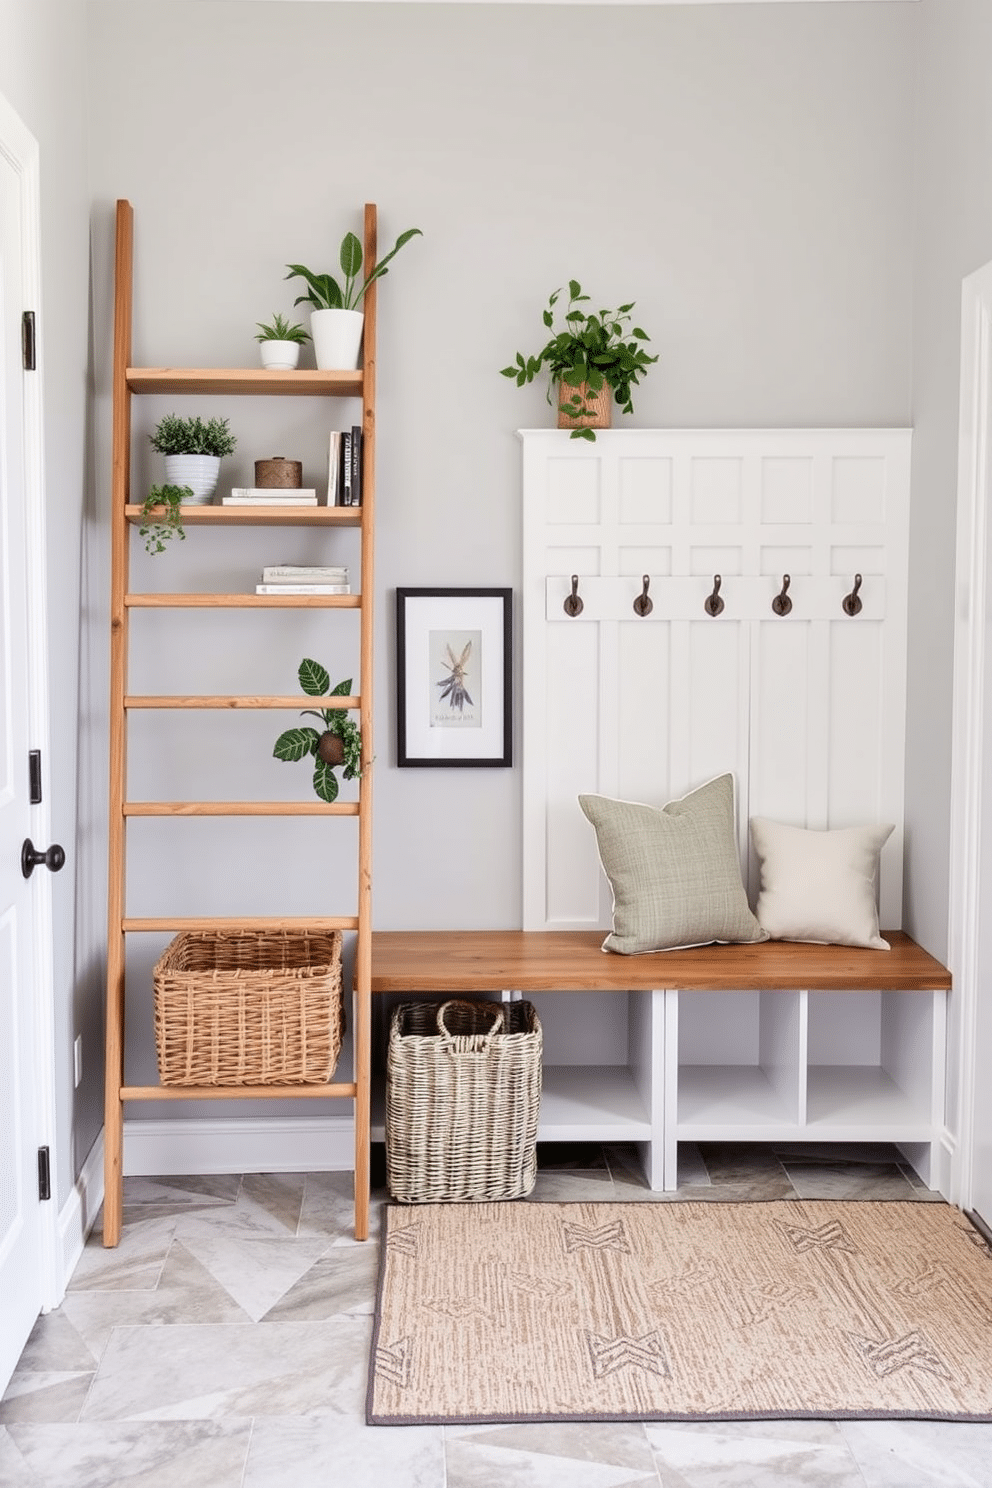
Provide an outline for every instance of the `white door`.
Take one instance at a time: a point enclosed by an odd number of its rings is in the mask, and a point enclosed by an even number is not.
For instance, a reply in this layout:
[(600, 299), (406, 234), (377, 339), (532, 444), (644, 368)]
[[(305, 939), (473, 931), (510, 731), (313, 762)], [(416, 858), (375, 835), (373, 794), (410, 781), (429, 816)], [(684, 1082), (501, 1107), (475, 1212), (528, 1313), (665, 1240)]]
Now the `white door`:
[(44, 868), (27, 881), (22, 874), (21, 849), (34, 821), (29, 790), (29, 760), (32, 696), (29, 673), (27, 500), (25, 466), (24, 377), (21, 349), (24, 268), (22, 252), (23, 178), (4, 152), (3, 118), (0, 114), (0, 1391), (6, 1383), (45, 1299), (47, 1224), (39, 1197), (38, 1164), (39, 1133), (38, 1004), (43, 988), (35, 957), (37, 894), (44, 891)]
[(990, 263), (964, 280), (962, 303), (961, 393), (958, 487), (952, 815), (950, 878), (950, 947), (960, 1050), (960, 1158), (951, 1197), (992, 1229), (992, 970), (992, 267)]

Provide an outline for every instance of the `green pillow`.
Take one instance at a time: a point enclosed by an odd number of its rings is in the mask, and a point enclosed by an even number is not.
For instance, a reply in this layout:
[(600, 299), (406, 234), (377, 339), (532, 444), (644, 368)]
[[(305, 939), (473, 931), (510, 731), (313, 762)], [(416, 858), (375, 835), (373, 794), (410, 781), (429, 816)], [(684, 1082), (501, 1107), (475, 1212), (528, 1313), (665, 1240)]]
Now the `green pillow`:
[(613, 930), (604, 942), (603, 949), (632, 954), (718, 942), (737, 943), (761, 942), (769, 938), (750, 910), (742, 881), (737, 841), (733, 775), (725, 774), (662, 808), (595, 795), (579, 795), (580, 807), (596, 831), (601, 861), (613, 892)]

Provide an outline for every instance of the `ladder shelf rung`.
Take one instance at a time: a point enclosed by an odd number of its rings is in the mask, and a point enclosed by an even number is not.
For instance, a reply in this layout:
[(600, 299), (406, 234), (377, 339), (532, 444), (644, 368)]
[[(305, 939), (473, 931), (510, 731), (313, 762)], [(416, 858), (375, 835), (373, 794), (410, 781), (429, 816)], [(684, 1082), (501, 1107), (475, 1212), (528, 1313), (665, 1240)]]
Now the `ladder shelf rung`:
[(288, 801), (235, 802), (220, 801), (128, 801), (123, 804), (123, 816), (144, 817), (199, 816), (211, 817), (238, 816), (359, 816), (358, 802)]
[(124, 706), (126, 710), (145, 709), (177, 710), (182, 709), (244, 709), (301, 709), (305, 708), (356, 709), (361, 708), (361, 697), (356, 694), (348, 696), (286, 696), (264, 695), (253, 696), (227, 695), (140, 695), (124, 696)]
[(210, 609), (247, 608), (327, 608), (358, 609), (362, 606), (360, 594), (336, 595), (288, 594), (284, 596), (228, 593), (126, 593), (123, 602), (127, 608), (187, 608)]
[(120, 1101), (163, 1100), (240, 1099), (275, 1098), (355, 1098), (357, 1088), (354, 1082), (331, 1084), (208, 1086), (121, 1086)]
[(300, 930), (323, 932), (334, 930), (355, 931), (359, 929), (358, 915), (328, 916), (306, 916), (158, 916), (154, 917), (126, 916), (120, 921), (123, 933), (139, 932), (218, 931), (250, 929), (267, 931)]

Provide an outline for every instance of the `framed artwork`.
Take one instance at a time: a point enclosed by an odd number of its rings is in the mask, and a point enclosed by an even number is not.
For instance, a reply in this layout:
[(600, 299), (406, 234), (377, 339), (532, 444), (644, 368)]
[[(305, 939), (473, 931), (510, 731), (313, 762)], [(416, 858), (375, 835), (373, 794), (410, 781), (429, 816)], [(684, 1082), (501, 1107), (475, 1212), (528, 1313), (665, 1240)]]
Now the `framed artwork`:
[(397, 588), (396, 595), (398, 762), (399, 767), (508, 767), (511, 763), (511, 589)]

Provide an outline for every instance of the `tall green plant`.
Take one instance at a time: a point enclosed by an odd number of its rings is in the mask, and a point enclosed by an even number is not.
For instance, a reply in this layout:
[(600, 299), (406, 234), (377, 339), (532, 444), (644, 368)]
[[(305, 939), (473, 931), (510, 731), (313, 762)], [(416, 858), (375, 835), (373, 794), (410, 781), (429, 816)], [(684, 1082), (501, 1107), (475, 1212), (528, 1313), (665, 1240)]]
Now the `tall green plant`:
[(388, 264), (405, 244), (415, 235), (422, 235), (420, 229), (414, 228), (401, 233), (390, 252), (377, 261), (364, 280), (360, 279), (363, 262), (362, 244), (354, 233), (348, 232), (342, 241), (339, 254), (340, 269), (344, 277), (344, 287), (329, 273), (318, 273), (300, 264), (287, 264), (289, 271), (285, 278), (302, 277), (308, 285), (308, 292), (295, 299), (294, 304), (309, 303), (314, 309), (358, 309), (370, 284), (388, 272)]
[[(338, 796), (339, 785), (335, 771), (340, 765), (344, 781), (356, 778), (362, 774), (361, 757), (362, 746), (360, 730), (342, 708), (303, 709), (300, 716), (315, 716), (324, 723), (322, 732), (310, 726), (297, 727), (282, 733), (276, 741), (273, 752), (275, 758), (289, 763), (314, 756), (313, 788), (319, 798), (331, 804)], [(297, 672), (302, 691), (308, 696), (350, 696), (353, 679), (348, 679), (331, 688), (329, 673), (319, 663), (304, 658)]]

